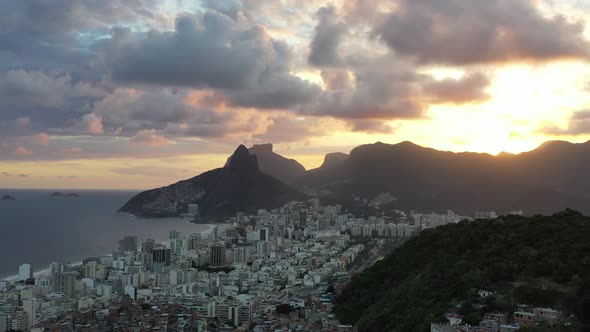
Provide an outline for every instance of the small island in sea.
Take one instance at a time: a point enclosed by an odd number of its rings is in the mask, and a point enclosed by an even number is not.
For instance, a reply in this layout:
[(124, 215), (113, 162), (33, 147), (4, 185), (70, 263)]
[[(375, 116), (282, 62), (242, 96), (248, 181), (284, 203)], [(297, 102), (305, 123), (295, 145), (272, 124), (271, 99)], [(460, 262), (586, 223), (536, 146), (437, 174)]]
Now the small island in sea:
[(50, 194), (50, 196), (55, 197), (59, 197), (76, 198), (81, 196), (77, 193), (69, 193), (65, 194), (60, 192), (54, 192)]
[(5, 200), (15, 200), (16, 198), (10, 195), (5, 195), (0, 199)]

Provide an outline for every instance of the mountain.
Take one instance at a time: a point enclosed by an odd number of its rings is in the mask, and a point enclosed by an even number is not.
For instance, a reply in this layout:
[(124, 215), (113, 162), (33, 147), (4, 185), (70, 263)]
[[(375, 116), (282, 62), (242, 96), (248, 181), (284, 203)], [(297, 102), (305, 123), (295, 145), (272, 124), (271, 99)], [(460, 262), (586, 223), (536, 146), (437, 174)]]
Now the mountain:
[(198, 202), (203, 215), (222, 215), (240, 210), (251, 211), (259, 207), (270, 207), (302, 195), (283, 182), (292, 184), (308, 193), (318, 194), (324, 204), (340, 204), (349, 208), (359, 207), (359, 197), (370, 200), (383, 193), (389, 193), (396, 198), (391, 207), (404, 210), (444, 212), (448, 209), (470, 215), (477, 210), (504, 213), (523, 209), (527, 214), (541, 213), (549, 214), (569, 207), (590, 214), (590, 151), (590, 142), (578, 144), (552, 140), (534, 150), (516, 155), (505, 153), (496, 156), (479, 153), (454, 153), (427, 148), (408, 142), (396, 144), (374, 143), (354, 148), (349, 155), (338, 153), (327, 155), (321, 167), (306, 172), (300, 164), (275, 153), (271, 144), (255, 145), (249, 150), (242, 146), (228, 160), (226, 166), (174, 185), (142, 193), (126, 204), (122, 211), (148, 216), (165, 216), (176, 215), (175, 202)]
[(387, 191), (397, 198), (397, 207), (408, 210), (431, 211), (444, 211), (452, 209), (458, 212), (471, 214), (477, 210), (492, 210), (500, 212), (523, 210), (528, 213), (550, 213), (567, 208), (573, 208), (586, 212), (590, 212), (590, 171), (590, 143), (576, 144), (564, 142), (549, 142), (535, 150), (517, 155), (503, 154), (497, 156), (475, 153), (454, 153), (425, 148), (409, 142), (391, 145), (379, 143), (360, 146), (352, 150), (348, 158), (343, 158), (335, 164), (331, 163), (309, 172), (300, 182), (304, 185), (324, 194), (324, 201), (352, 204), (354, 197), (371, 198)]
[(273, 145), (269, 143), (267, 144), (253, 145), (249, 150), (250, 154), (255, 155), (258, 159), (258, 163), (261, 171), (270, 175), (286, 183), (292, 184), (298, 179), (305, 175), (306, 171), (304, 167), (300, 163), (293, 159), (286, 158), (274, 152), (273, 151)]
[(178, 182), (169, 186), (143, 192), (130, 199), (119, 211), (147, 217), (165, 217), (178, 215), (177, 208), (177, 203), (198, 203), (200, 217), (206, 219), (219, 219), (240, 212), (253, 212), (261, 208), (273, 208), (281, 206), (289, 201), (305, 199), (307, 197), (279, 180), (259, 170), (257, 157), (250, 154), (246, 146), (240, 145), (229, 159), (225, 166), (202, 174), (190, 179)]
[[(575, 317), (577, 323), (570, 318), (571, 331), (590, 331), (590, 241), (590, 219), (572, 210), (567, 210), (551, 216), (536, 216), (528, 218), (519, 216), (509, 216), (491, 220), (480, 220), (447, 225), (424, 231), (405, 243), (382, 260), (358, 275), (336, 296), (334, 312), (344, 323), (357, 324), (360, 332), (369, 331), (430, 331), (430, 323), (441, 320), (447, 312), (460, 313), (471, 325), (476, 325), (486, 312), (514, 312), (517, 304), (524, 303), (539, 307), (549, 307), (563, 312), (562, 317)], [(481, 289), (492, 291), (498, 295), (485, 299), (479, 298), (477, 291)]]
[(345, 161), (349, 158), (349, 155), (344, 153), (338, 152), (334, 153), (330, 153), (325, 155), (324, 160), (321, 166), (320, 167), (309, 171), (310, 172), (314, 172), (318, 170), (323, 170), (330, 169), (339, 165)]

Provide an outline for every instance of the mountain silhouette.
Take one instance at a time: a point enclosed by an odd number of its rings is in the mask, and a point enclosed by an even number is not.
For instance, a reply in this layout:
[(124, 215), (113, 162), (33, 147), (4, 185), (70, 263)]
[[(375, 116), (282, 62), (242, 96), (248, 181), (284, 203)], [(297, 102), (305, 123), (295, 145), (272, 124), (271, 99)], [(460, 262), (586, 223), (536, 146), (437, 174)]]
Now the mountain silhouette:
[(213, 219), (219, 220), (239, 212), (255, 212), (259, 209), (279, 207), (290, 201), (306, 199), (305, 195), (293, 189), (281, 181), (259, 170), (257, 157), (250, 154), (246, 146), (240, 145), (228, 160), (227, 164), (223, 167), (206, 172), (193, 178), (164, 187), (143, 192), (130, 199), (119, 211), (146, 217), (166, 217), (178, 215), (178, 204), (194, 203), (198, 204), (200, 217), (208, 220)]
[(479, 153), (454, 153), (425, 148), (409, 142), (394, 144), (378, 143), (360, 146), (352, 150), (349, 157), (334, 165), (323, 166), (308, 173), (301, 183), (322, 193), (326, 201), (346, 203), (357, 197), (370, 199), (387, 191), (397, 198), (396, 203), (400, 209), (443, 212), (449, 209), (470, 214), (477, 210), (492, 210), (500, 212), (523, 210), (527, 213), (550, 213), (568, 208), (574, 208), (585, 212), (590, 210), (590, 174), (586, 170), (590, 169), (590, 143), (576, 144), (557, 141), (544, 144), (535, 150), (515, 155), (505, 153), (498, 156)]
[(286, 183), (291, 184), (306, 174), (306, 170), (300, 163), (293, 159), (286, 158), (277, 153), (273, 152), (273, 145), (269, 143), (265, 144), (255, 145), (249, 149), (250, 154), (254, 155), (257, 157), (260, 170)]

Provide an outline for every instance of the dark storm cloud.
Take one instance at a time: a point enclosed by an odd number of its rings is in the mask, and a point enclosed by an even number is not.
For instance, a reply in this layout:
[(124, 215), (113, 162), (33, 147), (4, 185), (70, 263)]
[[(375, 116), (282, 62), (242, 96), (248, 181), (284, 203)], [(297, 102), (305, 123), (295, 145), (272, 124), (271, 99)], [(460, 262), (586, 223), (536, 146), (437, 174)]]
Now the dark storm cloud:
[(565, 129), (552, 125), (548, 125), (540, 129), (540, 132), (550, 135), (561, 136), (575, 136), (586, 135), (590, 134), (590, 110), (585, 110), (576, 112), (570, 117), (567, 128)]
[(262, 108), (283, 108), (310, 101), (318, 95), (320, 91), (318, 87), (290, 74), (291, 64), (291, 54), (287, 45), (271, 38), (264, 28), (257, 26), (242, 28), (228, 17), (220, 13), (209, 11), (202, 15), (184, 16), (177, 19), (175, 31), (165, 32), (153, 30), (146, 34), (134, 33), (130, 31), (115, 31), (111, 39), (104, 41), (98, 46), (104, 53), (107, 64), (111, 66), (113, 77), (120, 82), (198, 88), (212, 88), (224, 91), (228, 98), (238, 105)]
[(572, 23), (560, 16), (550, 18), (544, 17), (530, 0), (489, 0), (476, 2), (460, 0), (398, 0), (398, 7), (385, 22), (376, 28), (375, 32), (393, 50), (400, 55), (413, 57), (421, 63), (431, 63), (457, 65), (511, 61), (544, 60), (569, 57), (588, 58), (589, 46), (583, 35), (584, 27), (580, 22)]
[(345, 23), (336, 13), (334, 7), (323, 7), (318, 10), (317, 14), (319, 22), (315, 29), (314, 35), (310, 45), (310, 52), (308, 60), (310, 64), (317, 66), (333, 66), (341, 64), (342, 60), (338, 52), (338, 48), (343, 37), (346, 33), (347, 27)]

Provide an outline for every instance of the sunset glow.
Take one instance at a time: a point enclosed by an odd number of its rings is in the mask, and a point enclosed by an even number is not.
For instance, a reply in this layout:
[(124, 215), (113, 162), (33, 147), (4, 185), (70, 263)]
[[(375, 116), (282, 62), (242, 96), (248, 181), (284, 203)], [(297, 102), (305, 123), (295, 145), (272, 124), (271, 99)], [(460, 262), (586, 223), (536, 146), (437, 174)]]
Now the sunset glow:
[[(491, 0), (476, 8), (458, 5), (463, 2), (434, 0), (310, 1), (243, 1), (159, 2), (137, 1), (138, 6), (107, 2), (93, 7), (83, 1), (61, 20), (65, 8), (22, 6), (28, 1), (7, 1), (11, 9), (2, 12), (18, 19), (0, 18), (0, 31), (8, 31), (0, 55), (0, 188), (61, 188), (144, 189), (168, 184), (222, 165), (238, 144), (274, 143), (276, 152), (301, 162), (308, 169), (320, 166), (327, 152), (349, 152), (355, 146), (380, 141), (390, 143), (406, 141), (433, 148), (457, 152), (518, 153), (531, 150), (548, 140), (589, 141), (590, 124), (581, 112), (590, 108), (590, 39), (589, 35), (590, 1)], [(29, 16), (32, 9), (56, 12), (37, 22)]]

